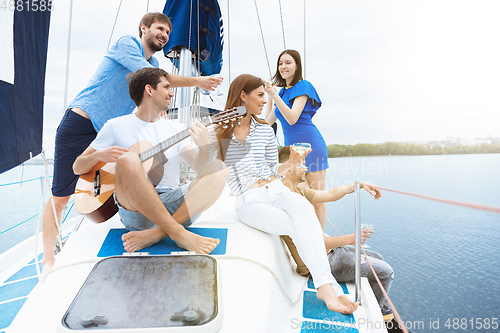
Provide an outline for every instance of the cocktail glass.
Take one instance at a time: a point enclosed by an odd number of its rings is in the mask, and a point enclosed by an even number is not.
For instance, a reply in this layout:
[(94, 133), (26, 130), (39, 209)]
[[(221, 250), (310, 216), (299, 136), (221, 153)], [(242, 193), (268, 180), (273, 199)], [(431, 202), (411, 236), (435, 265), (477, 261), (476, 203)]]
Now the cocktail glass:
[[(311, 150), (311, 144), (307, 143), (296, 143), (292, 145), (292, 149), (298, 153), (302, 156), (310, 150)], [(298, 166), (298, 168), (306, 168), (306, 167), (302, 161), (301, 165)]]

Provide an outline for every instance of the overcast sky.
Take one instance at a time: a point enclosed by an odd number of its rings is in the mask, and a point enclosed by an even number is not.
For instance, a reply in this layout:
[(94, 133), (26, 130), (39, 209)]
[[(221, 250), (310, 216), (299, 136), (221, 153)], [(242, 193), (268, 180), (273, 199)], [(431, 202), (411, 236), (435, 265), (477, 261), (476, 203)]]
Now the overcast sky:
[[(282, 5), (286, 47), (297, 49), (305, 59), (306, 78), (317, 88), (323, 103), (314, 120), (328, 144), (379, 143), (389, 141), (413, 141), (442, 140), (449, 136), (473, 137), (500, 136), (500, 45), (499, 41), (500, 23), (500, 2), (495, 0), (470, 1), (412, 1), (408, 0), (390, 1), (337, 1), (306, 0), (304, 27), (304, 0), (283, 0)], [(106, 51), (120, 0), (74, 0), (69, 79), (68, 104), (83, 89), (94, 72)], [(226, 92), (229, 82), (229, 63), (232, 78), (243, 73), (250, 73), (268, 80), (269, 71), (253, 0), (230, 1), (220, 1), (225, 30), (224, 66), (221, 74), (226, 79), (220, 91)], [(51, 25), (46, 85), (44, 145), (49, 156), (53, 156), (54, 134), (64, 111), (64, 78), (70, 1), (54, 1)], [(278, 0), (256, 0), (258, 8), (271, 69), (274, 74), (277, 57), (284, 48)], [(138, 24), (148, 5), (148, 0), (123, 0), (111, 44), (124, 34), (137, 35)], [(172, 64), (159, 51), (156, 55), (163, 69), (171, 71)], [(149, 11), (163, 11), (164, 1), (149, 0)], [(215, 106), (222, 109), (225, 94)], [(229, 62), (228, 48), (232, 54)]]

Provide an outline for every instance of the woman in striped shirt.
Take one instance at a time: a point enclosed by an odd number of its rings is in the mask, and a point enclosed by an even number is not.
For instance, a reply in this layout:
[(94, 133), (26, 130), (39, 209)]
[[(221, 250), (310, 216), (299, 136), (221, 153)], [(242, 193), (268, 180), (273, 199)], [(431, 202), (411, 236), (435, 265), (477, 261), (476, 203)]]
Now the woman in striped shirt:
[(227, 181), (231, 191), (236, 198), (236, 211), (239, 218), (243, 223), (267, 233), (279, 235), (289, 235), (295, 243), (299, 253), (310, 270), (317, 290), (317, 297), (325, 302), (330, 310), (347, 314), (355, 311), (359, 305), (343, 294), (342, 289), (331, 274), (325, 250), (322, 231), (313, 207), (306, 199), (299, 194), (292, 192), (278, 179), (294, 166), (301, 163), (301, 156), (293, 150), (287, 163), (278, 164), (277, 143), (272, 128), (264, 121), (258, 118), (267, 102), (263, 80), (247, 73), (239, 76), (231, 83), (225, 108), (228, 109), (239, 106), (245, 106), (248, 112), (242, 120), (233, 126), (219, 125), (212, 134), (213, 141), (217, 140), (217, 154), (231, 170)]

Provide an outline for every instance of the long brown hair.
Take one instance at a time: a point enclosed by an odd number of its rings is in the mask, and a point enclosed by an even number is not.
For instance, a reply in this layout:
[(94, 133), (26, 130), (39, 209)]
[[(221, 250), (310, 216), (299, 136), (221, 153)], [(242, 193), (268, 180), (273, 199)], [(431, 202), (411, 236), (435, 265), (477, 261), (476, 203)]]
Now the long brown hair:
[[(241, 93), (243, 90), (247, 95), (261, 86), (265, 86), (263, 80), (260, 78), (250, 74), (242, 74), (235, 78), (229, 87), (225, 109), (226, 110), (243, 105), (242, 104)], [(219, 156), (223, 162), (225, 160), (225, 156), (231, 139), (234, 132), (234, 127), (229, 125), (225, 129), (222, 124), (217, 126), (215, 130), (218, 142), (219, 152)], [(260, 119), (254, 115), (251, 115), (257, 123), (268, 125), (265, 121)]]
[(301, 80), (303, 79), (302, 74), (302, 67), (300, 54), (297, 50), (288, 49), (281, 52), (278, 58), (277, 63), (277, 67), (275, 75), (272, 78), (272, 83), (279, 87), (285, 87), (287, 86), (285, 78), (283, 79), (279, 71), (279, 63), (282, 55), (287, 54), (291, 56), (294, 60), (296, 64), (296, 70), (293, 78), (290, 85), (293, 86)]

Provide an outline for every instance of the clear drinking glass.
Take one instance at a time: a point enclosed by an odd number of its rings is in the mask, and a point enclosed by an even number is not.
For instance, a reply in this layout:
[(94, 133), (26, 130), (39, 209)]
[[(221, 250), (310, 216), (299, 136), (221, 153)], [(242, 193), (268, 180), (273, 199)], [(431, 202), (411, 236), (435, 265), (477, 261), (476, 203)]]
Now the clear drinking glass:
[[(292, 149), (298, 153), (302, 156), (311, 149), (311, 144), (307, 143), (296, 143), (292, 145)], [(298, 166), (298, 168), (304, 168), (306, 167), (302, 161), (301, 165)]]
[[(371, 224), (361, 224), (361, 230), (374, 230), (374, 226)], [(363, 247), (367, 248), (371, 247), (367, 244), (367, 240), (365, 240), (365, 241), (362, 245)]]
[[(201, 93), (208, 96), (211, 94), (214, 96), (221, 96), (224, 94), (219, 90), (219, 86), (217, 86), (214, 91), (206, 90), (205, 89), (201, 89)], [(218, 74), (214, 74), (210, 76), (213, 77), (222, 77), (222, 75)]]

